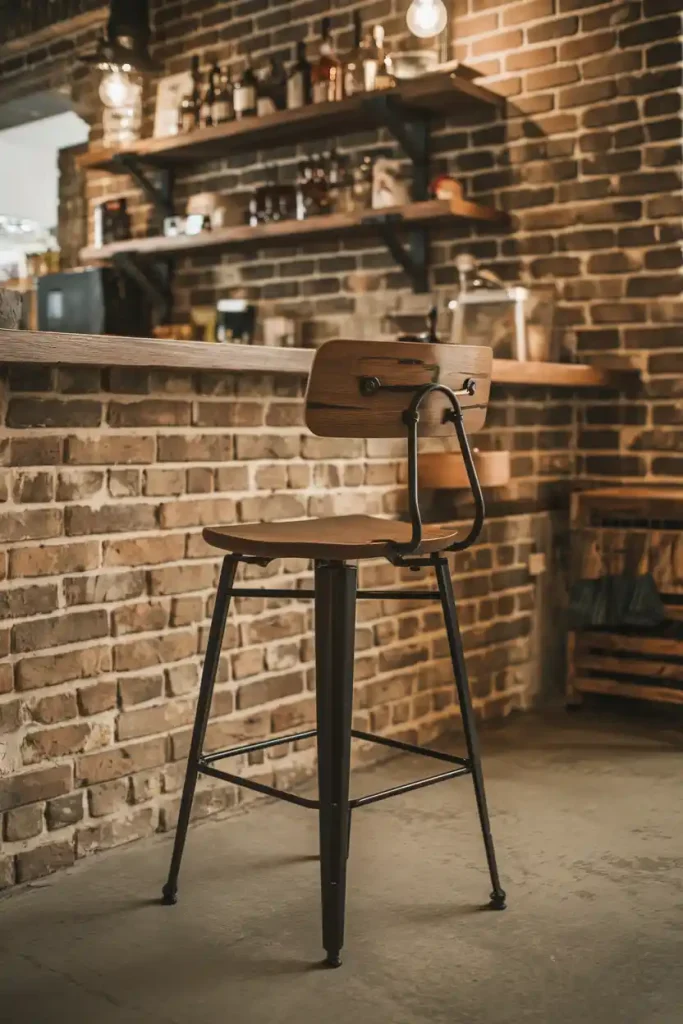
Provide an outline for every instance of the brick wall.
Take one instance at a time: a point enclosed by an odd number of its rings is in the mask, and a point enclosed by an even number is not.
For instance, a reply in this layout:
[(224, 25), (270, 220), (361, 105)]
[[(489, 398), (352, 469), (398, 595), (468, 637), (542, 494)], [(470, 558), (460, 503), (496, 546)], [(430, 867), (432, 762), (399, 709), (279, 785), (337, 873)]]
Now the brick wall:
[[(391, 512), (403, 501), (403, 463), (387, 443), (312, 438), (302, 427), (301, 380), (269, 378), (21, 367), (4, 373), (1, 407), (0, 481), (0, 803), (3, 821), (0, 886), (30, 880), (89, 854), (174, 825), (219, 561), (200, 536), (203, 524), (356, 511)], [(315, 719), (312, 608), (294, 595), (297, 585), (311, 579), (306, 562), (287, 562), (245, 574), (293, 589), (292, 601), (241, 599), (231, 617), (206, 744), (212, 749), (305, 726)], [(530, 550), (553, 550), (547, 515), (537, 514), (490, 520), (479, 546), (454, 560), (454, 575), (475, 699), (481, 715), (499, 715), (530, 700), (539, 674), (537, 589), (526, 568)], [(359, 727), (428, 742), (453, 721), (454, 689), (438, 607), (386, 601), (359, 604), (356, 664), (356, 717)], [(282, 787), (311, 773), (314, 751), (308, 742), (252, 757), (239, 769)], [(362, 565), (361, 586), (415, 586), (420, 579), (380, 562)], [(239, 798), (231, 786), (208, 784), (198, 796), (197, 816), (229, 807)]]
[[(15, 622), (0, 641), (2, 741), (21, 782), (0, 790), (6, 807), (4, 879), (34, 877), (95, 847), (116, 844), (173, 823), (189, 700), (196, 681), (217, 564), (197, 541), (201, 521), (356, 510), (395, 512), (404, 500), (398, 447), (381, 442), (362, 448), (306, 438), (299, 431), (300, 398), (288, 382), (157, 375), (145, 382), (82, 372), (5, 383), (10, 443), (0, 450), (8, 465), (0, 510), (8, 551), (0, 556), (5, 612)], [(455, 226), (432, 236), (433, 285), (443, 309), (454, 288), (454, 256), (470, 250), (508, 279), (557, 284), (559, 341), (566, 354), (636, 357), (647, 373), (639, 392), (567, 394), (528, 387), (496, 388), (480, 448), (512, 451), (513, 480), (488, 498), (492, 517), (482, 544), (457, 566), (474, 688), (482, 715), (501, 713), (562, 685), (561, 597), (567, 553), (567, 497), (576, 480), (645, 479), (662, 483), (680, 480), (681, 451), (680, 150), (680, 33), (677, 1), (456, 0), (451, 5), (455, 51), (510, 101), (504, 117), (476, 123), (451, 119), (435, 124), (434, 169), (455, 172), (472, 197), (509, 209), (512, 223), (506, 232)], [(231, 292), (250, 295), (263, 311), (299, 316), (308, 345), (338, 334), (390, 338), (399, 327), (412, 327), (423, 307), (382, 246), (348, 241), (179, 260), (173, 286), (176, 316)], [(443, 640), (433, 609), (360, 608), (357, 711), (370, 726), (428, 737), (452, 720), (452, 690), (444, 681)], [(279, 611), (245, 601), (235, 622), (243, 649), (225, 659), (214, 729), (219, 744), (247, 717), (265, 732), (282, 727), (292, 709), (310, 715), (310, 610), (300, 605)], [(325, 2), (218, 4), (212, 0), (155, 3), (156, 52), (170, 73), (185, 68), (195, 51), (206, 67), (275, 51), (288, 58), (296, 39), (314, 40)], [(74, 52), (92, 43), (87, 34), (69, 39), (66, 57), (41, 51), (0, 66), (0, 97), (69, 79)], [(263, 155), (254, 154), (186, 170), (177, 181), (178, 210), (194, 190), (250, 188), (264, 179)], [(90, 175), (87, 202), (128, 189), (138, 232), (147, 229), (149, 211), (127, 179)], [(243, 766), (286, 782), (311, 769), (311, 751), (280, 751), (284, 758)], [(376, 0), (365, 6), (367, 20), (384, 19), (393, 42), (401, 37), (407, 0)], [(395, 151), (388, 136), (369, 133), (338, 141), (343, 151)], [(531, 546), (549, 555), (550, 574), (533, 586), (525, 567)], [(270, 153), (286, 180), (301, 157), (319, 146)], [(224, 806), (232, 791), (205, 789), (198, 813)], [(44, 721), (41, 701), (62, 695), (65, 720)], [(393, 569), (372, 565), (365, 582), (399, 583)], [(336, 3), (333, 12), (348, 44), (351, 3)], [(442, 495), (432, 513), (443, 520), (459, 512), (451, 495)], [(19, 649), (28, 624), (43, 645), (34, 654)], [(43, 657), (57, 662), (48, 690), (39, 667)], [(29, 576), (21, 563), (45, 557), (42, 576)], [(93, 99), (92, 83), (77, 71), (78, 94)], [(147, 131), (153, 108), (153, 81), (147, 88)], [(293, 584), (306, 570), (296, 566), (285, 578)], [(24, 670), (35, 688), (21, 689)], [(37, 676), (20, 665), (37, 661)]]

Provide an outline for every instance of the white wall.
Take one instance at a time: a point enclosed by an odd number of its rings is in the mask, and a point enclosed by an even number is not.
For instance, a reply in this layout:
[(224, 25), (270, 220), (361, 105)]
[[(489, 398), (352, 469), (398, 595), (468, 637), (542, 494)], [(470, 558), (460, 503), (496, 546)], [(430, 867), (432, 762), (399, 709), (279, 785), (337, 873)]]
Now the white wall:
[(47, 229), (57, 225), (58, 195), (58, 151), (65, 147), (85, 142), (88, 138), (88, 125), (74, 113), (69, 112), (0, 132), (0, 216), (24, 218), (36, 221)]

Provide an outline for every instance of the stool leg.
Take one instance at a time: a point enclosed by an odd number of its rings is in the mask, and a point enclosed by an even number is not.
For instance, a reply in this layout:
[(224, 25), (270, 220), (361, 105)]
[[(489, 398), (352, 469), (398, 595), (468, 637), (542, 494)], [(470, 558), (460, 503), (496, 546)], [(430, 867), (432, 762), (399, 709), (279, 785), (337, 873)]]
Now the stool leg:
[(180, 809), (168, 880), (163, 889), (162, 903), (173, 906), (177, 901), (177, 884), (197, 780), (199, 759), (201, 758), (209, 717), (215, 680), (217, 672), (235, 575), (239, 560), (235, 557), (226, 557), (222, 565), (203, 669)]
[(346, 878), (350, 823), (349, 786), (353, 692), (353, 679), (357, 569), (342, 563), (316, 563), (315, 576), (316, 697), (317, 703), (320, 853), (323, 938), (327, 966), (341, 966), (340, 952), (343, 945), (346, 889)]
[(506, 895), (501, 886), (497, 865), (487, 805), (477, 730), (468, 679), (451, 578), (447, 560), (439, 557), (435, 562), (437, 578), (458, 694), (469, 760), (471, 767), (477, 804), (493, 891), (490, 897), (491, 909), (504, 910), (506, 905)]

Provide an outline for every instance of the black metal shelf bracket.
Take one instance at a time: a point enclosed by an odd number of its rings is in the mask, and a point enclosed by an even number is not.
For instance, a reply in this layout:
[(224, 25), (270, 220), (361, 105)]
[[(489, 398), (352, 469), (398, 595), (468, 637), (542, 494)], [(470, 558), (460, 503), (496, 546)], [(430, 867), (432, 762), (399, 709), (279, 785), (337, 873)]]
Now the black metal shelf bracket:
[(158, 261), (154, 263), (149, 263), (136, 258), (136, 254), (120, 253), (113, 256), (113, 263), (135, 281), (148, 298), (152, 312), (152, 319), (155, 324), (168, 323), (171, 317), (172, 303), (172, 296), (170, 284), (171, 268), (169, 261)]
[(114, 163), (120, 166), (135, 182), (154, 206), (159, 215), (163, 218), (173, 216), (172, 189), (173, 185), (171, 172), (166, 169), (154, 169), (154, 180), (149, 174), (143, 163), (135, 155), (122, 153), (117, 155), (113, 158)]
[(363, 103), (379, 127), (384, 127), (393, 135), (413, 164), (413, 200), (418, 201), (427, 199), (429, 191), (429, 173), (431, 130), (431, 119), (428, 113), (406, 108), (390, 93), (367, 97)]
[[(429, 234), (426, 226), (414, 225), (403, 231), (404, 219), (400, 214), (384, 214), (379, 213), (365, 217), (362, 223), (374, 226), (397, 263), (411, 279), (413, 289), (416, 294), (423, 294), (429, 292)], [(399, 236), (399, 231), (407, 235), (408, 245), (406, 246)]]

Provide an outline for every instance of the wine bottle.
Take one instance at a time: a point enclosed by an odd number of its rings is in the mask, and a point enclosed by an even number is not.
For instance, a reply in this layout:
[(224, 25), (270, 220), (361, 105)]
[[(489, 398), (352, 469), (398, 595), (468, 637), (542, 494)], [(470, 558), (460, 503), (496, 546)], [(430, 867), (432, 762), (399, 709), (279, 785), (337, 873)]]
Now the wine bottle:
[(234, 119), (234, 113), (232, 99), (232, 89), (229, 76), (227, 70), (219, 73), (218, 82), (215, 93), (212, 117), (214, 124), (220, 124)]
[(193, 87), (191, 96), (191, 100), (193, 117), (193, 128), (198, 128), (201, 123), (202, 91), (201, 80), (201, 76), (199, 68), (199, 57), (195, 55), (192, 59), (192, 71)]
[(201, 125), (208, 127), (214, 125), (214, 111), (215, 99), (220, 77), (220, 70), (215, 64), (209, 73), (207, 86), (202, 103), (201, 109), (200, 120)]
[(331, 37), (331, 18), (325, 17), (322, 23), (322, 38), (319, 57), (312, 69), (312, 89), (314, 102), (325, 102), (343, 99), (343, 79), (341, 63), (335, 53)]
[(306, 56), (306, 45), (304, 41), (300, 41), (297, 45), (297, 59), (290, 69), (287, 81), (287, 109), (297, 109), (312, 103), (311, 65)]
[(365, 66), (364, 62), (367, 50), (367, 44), (363, 44), (362, 27), (360, 10), (356, 9), (353, 17), (354, 27), (354, 43), (352, 49), (343, 57), (343, 76), (344, 94), (348, 97), (365, 91)]
[(192, 59), (191, 69), (193, 88), (183, 95), (178, 106), (178, 132), (183, 135), (190, 132), (196, 127), (194, 87), (199, 76), (199, 58), (195, 56)]
[(233, 100), (235, 116), (238, 120), (247, 117), (256, 115), (257, 109), (257, 81), (249, 62), (243, 73), (238, 76), (234, 83), (233, 92)]

